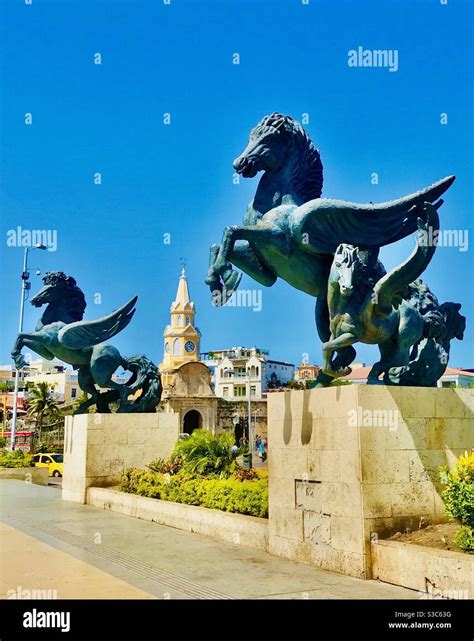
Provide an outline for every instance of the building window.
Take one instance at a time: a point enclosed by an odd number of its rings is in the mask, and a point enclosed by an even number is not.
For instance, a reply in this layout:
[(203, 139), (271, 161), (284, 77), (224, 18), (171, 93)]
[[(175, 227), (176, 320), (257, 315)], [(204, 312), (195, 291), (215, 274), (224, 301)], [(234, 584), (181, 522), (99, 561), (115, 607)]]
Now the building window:
[(256, 386), (252, 385), (250, 388), (250, 394), (251, 396), (255, 396), (256, 394)]
[(190, 324), (190, 317), (188, 316), (186, 316), (186, 326)]
[(229, 386), (228, 388), (227, 386), (223, 388), (223, 397), (226, 398), (229, 396)]
[(245, 386), (241, 385), (237, 385), (239, 386), (234, 386), (234, 397), (243, 397), (246, 395)]
[(182, 316), (180, 315), (178, 316), (178, 320), (177, 322), (178, 326), (181, 326), (182, 322)]
[(72, 388), (71, 391), (71, 398), (76, 398), (77, 392), (76, 388)]
[(179, 338), (176, 338), (173, 343), (173, 356), (180, 356), (181, 354), (181, 342)]
[(442, 381), (442, 387), (451, 388), (455, 387), (456, 385), (455, 381)]

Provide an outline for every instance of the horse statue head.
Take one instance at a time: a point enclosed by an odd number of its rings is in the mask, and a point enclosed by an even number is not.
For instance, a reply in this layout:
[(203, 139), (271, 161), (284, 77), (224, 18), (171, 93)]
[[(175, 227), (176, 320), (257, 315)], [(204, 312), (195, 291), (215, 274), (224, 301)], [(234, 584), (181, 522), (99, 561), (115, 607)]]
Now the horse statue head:
[(337, 248), (332, 263), (330, 277), (330, 281), (338, 284), (340, 293), (344, 297), (348, 297), (352, 295), (355, 289), (366, 291), (369, 288), (373, 287), (375, 283), (385, 272), (382, 265), (378, 260), (378, 249), (363, 250), (350, 244), (341, 243)]
[(82, 320), (86, 306), (85, 298), (81, 289), (77, 286), (76, 281), (73, 277), (68, 276), (63, 272), (47, 272), (43, 279), (43, 286), (37, 294), (30, 299), (30, 303), (36, 307), (47, 306), (38, 324), (43, 326), (56, 321), (61, 321), (65, 323), (69, 323)]
[(348, 244), (341, 244), (337, 247), (332, 264), (330, 278), (332, 282), (337, 282), (340, 292), (343, 297), (348, 297), (353, 293), (354, 287), (362, 271), (363, 264), (359, 257), (358, 248)]
[(319, 152), (310, 139), (307, 133), (299, 123), (290, 117), (279, 113), (274, 113), (263, 118), (250, 133), (248, 145), (242, 153), (234, 160), (233, 165), (236, 172), (246, 178), (254, 177), (260, 170), (269, 174), (284, 173), (281, 188), (287, 187), (296, 201), (303, 203), (321, 196), (323, 180), (323, 170)]

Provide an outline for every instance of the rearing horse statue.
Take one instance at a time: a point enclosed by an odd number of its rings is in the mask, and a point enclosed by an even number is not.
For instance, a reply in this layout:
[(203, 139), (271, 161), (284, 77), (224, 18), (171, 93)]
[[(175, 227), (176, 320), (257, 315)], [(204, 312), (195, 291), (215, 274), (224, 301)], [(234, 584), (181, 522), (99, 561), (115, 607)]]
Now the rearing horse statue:
[[(417, 230), (417, 217), (423, 213), (424, 202), (433, 203), (446, 191), (455, 180), (454, 176), (447, 177), (420, 191), (400, 199), (378, 204), (359, 204), (346, 201), (322, 198), (323, 170), (319, 152), (301, 125), (290, 117), (276, 112), (263, 118), (251, 132), (247, 147), (234, 161), (235, 172), (248, 179), (263, 171), (254, 199), (249, 205), (242, 226), (229, 226), (224, 229), (221, 243), (211, 245), (209, 269), (205, 280), (211, 291), (214, 304), (223, 305), (238, 287), (243, 274), (233, 271), (232, 264), (263, 285), (272, 286), (279, 277), (297, 289), (317, 298), (315, 315), (318, 333), (322, 342), (327, 342), (330, 337), (327, 297), (327, 284), (334, 252), (341, 243), (353, 244), (362, 249), (376, 249), (408, 236)], [(345, 367), (353, 360), (352, 348), (341, 348), (333, 364), (337, 369)], [(318, 377), (318, 385), (328, 385), (333, 378), (323, 373)]]
[[(76, 409), (76, 414), (87, 412), (89, 407), (95, 404), (98, 412), (110, 413), (109, 402), (120, 401), (118, 412), (155, 412), (161, 397), (162, 388), (160, 375), (156, 366), (145, 356), (123, 357), (115, 347), (103, 343), (122, 331), (130, 322), (135, 312), (136, 297), (117, 310), (108, 315), (93, 321), (82, 320), (86, 304), (84, 294), (77, 285), (75, 279), (61, 272), (48, 272), (43, 279), (44, 287), (29, 301), (36, 307), (47, 306), (33, 332), (23, 332), (18, 334), (11, 354), (18, 371), (27, 364), (21, 353), (22, 347), (27, 347), (49, 361), (56, 357), (78, 369), (78, 387), (91, 396)], [(133, 373), (127, 383), (119, 383), (111, 378), (119, 366)], [(131, 402), (127, 398), (139, 391), (140, 395)], [(101, 393), (95, 385), (109, 390)]]

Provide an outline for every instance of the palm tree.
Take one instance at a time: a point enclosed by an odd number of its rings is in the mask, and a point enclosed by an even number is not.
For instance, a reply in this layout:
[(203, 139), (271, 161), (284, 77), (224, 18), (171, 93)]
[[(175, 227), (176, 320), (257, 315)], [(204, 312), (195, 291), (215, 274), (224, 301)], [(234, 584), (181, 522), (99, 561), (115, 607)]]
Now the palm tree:
[(217, 474), (223, 477), (228, 476), (233, 470), (235, 466), (235, 459), (241, 453), (239, 449), (234, 449), (234, 435), (227, 432), (217, 435), (212, 434), (209, 430), (203, 429), (196, 429), (188, 439), (178, 441), (171, 455), (171, 460), (175, 461), (179, 459), (183, 462), (183, 470), (194, 473), (201, 474)]
[(40, 382), (29, 389), (28, 400), (28, 416), (35, 419), (36, 427), (36, 431), (41, 442), (41, 433), (44, 420), (47, 419), (52, 422), (59, 420), (61, 418), (61, 414), (57, 400), (50, 395), (50, 385), (45, 382)]

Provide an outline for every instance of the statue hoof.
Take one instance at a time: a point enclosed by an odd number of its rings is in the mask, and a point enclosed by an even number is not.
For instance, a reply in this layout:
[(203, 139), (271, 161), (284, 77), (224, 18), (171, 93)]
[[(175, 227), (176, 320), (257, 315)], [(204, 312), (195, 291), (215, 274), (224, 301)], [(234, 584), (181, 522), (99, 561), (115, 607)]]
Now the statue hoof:
[(344, 367), (346, 368), (341, 368), (337, 370), (334, 370), (330, 368), (323, 368), (322, 370), (324, 374), (333, 378), (338, 378), (346, 376), (351, 373), (352, 369), (349, 367)]
[(242, 274), (239, 272), (230, 271), (223, 279), (223, 284), (218, 282), (211, 288), (212, 302), (214, 306), (219, 307), (225, 305), (227, 302), (238, 288), (242, 278)]
[(227, 302), (233, 294), (238, 288), (240, 284), (242, 277), (242, 273), (240, 272), (232, 271), (229, 276), (224, 278), (224, 286), (225, 302)]
[(14, 359), (15, 368), (16, 370), (20, 370), (27, 366), (27, 363), (23, 356), (19, 356)]
[(73, 415), (80, 415), (88, 413), (88, 408), (82, 407), (78, 407), (73, 413)]

